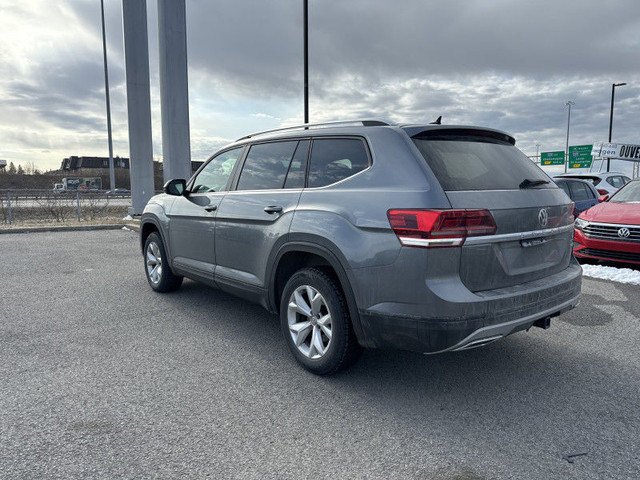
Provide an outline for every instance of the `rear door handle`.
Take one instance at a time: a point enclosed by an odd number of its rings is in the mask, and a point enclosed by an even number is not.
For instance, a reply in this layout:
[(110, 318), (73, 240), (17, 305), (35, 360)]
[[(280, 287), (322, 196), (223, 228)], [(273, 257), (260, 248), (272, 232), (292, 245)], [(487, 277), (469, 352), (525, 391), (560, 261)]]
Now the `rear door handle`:
[(265, 212), (270, 214), (283, 212), (281, 211), (284, 209), (280, 206), (268, 206), (264, 208), (264, 210)]
[(206, 211), (211, 212), (218, 210), (216, 205), (212, 205), (204, 208)]

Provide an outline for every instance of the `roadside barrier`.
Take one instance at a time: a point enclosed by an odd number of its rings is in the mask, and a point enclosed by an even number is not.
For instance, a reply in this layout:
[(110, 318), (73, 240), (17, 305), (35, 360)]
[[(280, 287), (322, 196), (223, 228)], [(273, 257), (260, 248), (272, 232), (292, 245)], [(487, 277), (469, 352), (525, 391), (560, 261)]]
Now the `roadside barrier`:
[(131, 202), (130, 195), (112, 194), (108, 191), (81, 191), (55, 192), (48, 190), (0, 190), (0, 225), (12, 225), (28, 223), (57, 223), (90, 221), (102, 219), (120, 219), (126, 215)]

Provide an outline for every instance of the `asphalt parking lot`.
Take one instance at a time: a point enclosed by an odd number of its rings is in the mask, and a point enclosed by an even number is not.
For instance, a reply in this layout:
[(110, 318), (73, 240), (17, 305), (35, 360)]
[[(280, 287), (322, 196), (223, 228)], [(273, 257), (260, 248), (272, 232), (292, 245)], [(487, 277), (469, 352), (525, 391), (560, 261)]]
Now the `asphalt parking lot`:
[(261, 308), (188, 280), (177, 293), (158, 295), (146, 285), (137, 235), (127, 230), (0, 235), (0, 478), (415, 478), (419, 479), (566, 478), (640, 478), (640, 287), (585, 278), (581, 306), (553, 322), (550, 330), (532, 329), (479, 349), (436, 356), (399, 352), (368, 351), (351, 370), (329, 378), (314, 377), (297, 366), (282, 341), (277, 319)]

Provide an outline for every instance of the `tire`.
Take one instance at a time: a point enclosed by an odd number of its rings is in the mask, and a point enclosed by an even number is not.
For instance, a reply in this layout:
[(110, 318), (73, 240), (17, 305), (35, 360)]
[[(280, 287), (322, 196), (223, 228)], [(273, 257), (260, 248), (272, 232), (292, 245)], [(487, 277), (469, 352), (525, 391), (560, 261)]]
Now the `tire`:
[(314, 268), (304, 268), (293, 274), (284, 287), (280, 305), (280, 314), (281, 326), (285, 341), (298, 363), (311, 372), (318, 375), (330, 375), (348, 367), (357, 361), (362, 351), (351, 325), (344, 295), (335, 280), (321, 270)]
[(182, 285), (183, 277), (175, 275), (171, 270), (168, 264), (166, 253), (161, 237), (157, 232), (153, 232), (148, 237), (145, 243), (144, 254), (145, 273), (150, 286), (153, 290), (163, 293), (177, 290)]

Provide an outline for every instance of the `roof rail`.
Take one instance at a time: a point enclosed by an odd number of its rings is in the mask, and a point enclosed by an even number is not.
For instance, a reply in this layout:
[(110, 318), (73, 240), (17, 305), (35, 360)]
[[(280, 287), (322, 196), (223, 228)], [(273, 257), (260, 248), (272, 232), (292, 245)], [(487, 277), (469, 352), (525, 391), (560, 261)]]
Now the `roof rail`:
[(361, 120), (337, 121), (319, 123), (309, 124), (302, 124), (257, 132), (244, 136), (235, 141), (239, 141), (271, 133), (290, 130), (318, 128), (328, 128), (338, 126), (346, 126), (358, 124), (364, 126), (390, 126), (391, 124), (385, 121), (373, 119), (363, 119)]

